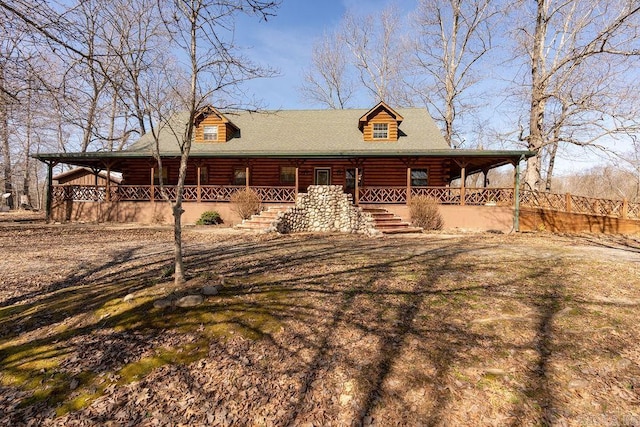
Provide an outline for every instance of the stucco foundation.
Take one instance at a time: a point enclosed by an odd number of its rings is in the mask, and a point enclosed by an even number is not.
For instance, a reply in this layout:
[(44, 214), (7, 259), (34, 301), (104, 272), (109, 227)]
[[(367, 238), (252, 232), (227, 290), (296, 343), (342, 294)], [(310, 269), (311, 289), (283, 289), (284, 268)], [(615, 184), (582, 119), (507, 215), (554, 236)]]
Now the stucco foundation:
[[(470, 206), (448, 205), (440, 205), (439, 209), (444, 221), (443, 229), (448, 230), (493, 231), (509, 232), (512, 230), (514, 218), (513, 208), (509, 207), (495, 206)], [(410, 222), (410, 212), (408, 206), (402, 205), (378, 204), (380, 205), (363, 205), (363, 207), (374, 207), (383, 208)]]
[[(170, 204), (162, 202), (68, 202), (55, 204), (52, 208), (52, 220), (58, 222), (74, 221), (89, 222), (134, 222), (146, 224), (173, 223)], [(477, 231), (493, 231), (510, 232), (513, 227), (513, 209), (509, 207), (487, 206), (469, 206), (441, 205), (439, 208), (444, 220), (444, 229), (452, 230), (459, 229)], [(183, 204), (184, 213), (182, 219), (184, 224), (195, 224), (203, 212), (211, 210), (218, 212), (226, 225), (232, 226), (241, 222), (241, 218), (233, 211), (233, 204), (226, 202), (187, 202)], [(372, 205), (368, 204), (361, 207), (381, 207), (410, 222), (409, 208), (405, 205), (394, 205), (388, 204)], [(277, 206), (293, 206), (293, 204), (270, 204), (264, 203), (262, 207)]]
[[(52, 206), (51, 219), (57, 222), (118, 222), (122, 223), (133, 222), (147, 224), (168, 224), (174, 222), (170, 203), (160, 202), (87, 202), (69, 201), (56, 204)], [(203, 203), (189, 202), (183, 204), (184, 213), (182, 217), (183, 224), (195, 224), (204, 211), (215, 211), (219, 213), (225, 225), (232, 226), (241, 222), (241, 218), (233, 211), (233, 205), (225, 202), (209, 202)], [(272, 204), (266, 203), (262, 205), (266, 208)]]

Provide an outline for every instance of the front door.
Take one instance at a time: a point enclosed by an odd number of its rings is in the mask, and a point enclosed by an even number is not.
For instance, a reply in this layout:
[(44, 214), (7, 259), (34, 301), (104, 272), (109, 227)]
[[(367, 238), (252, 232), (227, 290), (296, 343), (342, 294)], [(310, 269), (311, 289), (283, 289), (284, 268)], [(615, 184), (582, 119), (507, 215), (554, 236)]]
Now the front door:
[(315, 177), (314, 184), (317, 185), (330, 185), (331, 183), (331, 168), (316, 168), (315, 171)]

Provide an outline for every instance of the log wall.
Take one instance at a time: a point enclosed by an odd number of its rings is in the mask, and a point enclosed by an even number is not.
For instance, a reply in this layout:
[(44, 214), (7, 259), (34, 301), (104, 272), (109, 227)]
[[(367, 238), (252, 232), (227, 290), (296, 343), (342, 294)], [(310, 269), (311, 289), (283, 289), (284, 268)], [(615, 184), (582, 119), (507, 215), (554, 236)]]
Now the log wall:
[[(244, 170), (248, 164), (250, 171), (250, 186), (274, 186), (291, 185), (280, 182), (280, 172), (282, 167), (296, 166), (296, 161), (287, 159), (192, 159), (187, 170), (186, 185), (197, 185), (197, 164), (207, 168), (208, 179), (201, 182), (201, 185), (233, 185), (234, 170), (239, 169)], [(408, 163), (396, 158), (374, 158), (362, 160), (358, 166), (363, 178), (361, 186), (407, 186), (407, 164), (416, 169), (426, 169), (428, 174), (428, 186), (447, 186), (450, 172), (449, 164), (446, 160), (436, 159), (421, 159)], [(349, 159), (332, 159), (322, 160), (308, 159), (299, 165), (299, 190), (304, 192), (309, 185), (314, 185), (315, 168), (331, 168), (331, 184), (344, 186), (346, 182), (346, 169), (353, 169), (357, 166)], [(151, 168), (158, 165), (148, 160), (129, 160), (121, 164), (125, 185), (149, 185), (151, 178)], [(179, 159), (163, 159), (163, 167), (167, 167), (168, 179), (167, 185), (175, 185), (178, 179)]]

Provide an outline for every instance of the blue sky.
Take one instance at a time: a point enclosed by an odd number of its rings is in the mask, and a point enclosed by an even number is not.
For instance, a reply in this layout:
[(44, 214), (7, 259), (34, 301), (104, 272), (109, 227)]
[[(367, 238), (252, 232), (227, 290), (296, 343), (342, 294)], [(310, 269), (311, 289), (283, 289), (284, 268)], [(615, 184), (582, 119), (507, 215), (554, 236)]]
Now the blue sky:
[[(259, 64), (276, 68), (281, 73), (278, 77), (253, 81), (246, 84), (246, 93), (262, 101), (261, 107), (269, 109), (301, 109), (326, 108), (321, 105), (305, 102), (299, 89), (303, 81), (303, 71), (309, 67), (313, 45), (324, 33), (332, 31), (337, 28), (346, 12), (371, 14), (393, 4), (405, 13), (415, 10), (418, 0), (283, 0), (275, 15), (266, 22), (259, 22), (256, 17), (239, 16), (236, 29), (236, 37), (239, 45), (246, 48), (245, 54)], [(562, 173), (577, 169), (583, 169), (603, 160), (598, 153), (587, 152), (580, 150), (568, 149), (561, 152), (558, 159), (557, 172)], [(507, 128), (513, 128), (517, 123), (510, 123), (517, 117), (494, 110), (490, 105), (484, 113), (494, 120), (500, 119)], [(493, 76), (494, 80), (490, 84), (496, 87), (504, 85), (503, 76)], [(355, 101), (355, 105), (362, 108), (369, 107), (366, 100)]]
[[(255, 62), (279, 69), (280, 77), (257, 80), (246, 85), (250, 92), (255, 92), (256, 97), (264, 101), (266, 109), (291, 109), (320, 108), (304, 101), (298, 89), (302, 82), (303, 70), (310, 65), (312, 45), (326, 32), (330, 32), (336, 28), (347, 10), (372, 12), (379, 11), (392, 3), (388, 0), (282, 0), (276, 16), (265, 22), (260, 22), (254, 17), (240, 17), (236, 28), (238, 44), (250, 49), (246, 52)], [(394, 3), (408, 10), (415, 8), (416, 0), (401, 0)]]

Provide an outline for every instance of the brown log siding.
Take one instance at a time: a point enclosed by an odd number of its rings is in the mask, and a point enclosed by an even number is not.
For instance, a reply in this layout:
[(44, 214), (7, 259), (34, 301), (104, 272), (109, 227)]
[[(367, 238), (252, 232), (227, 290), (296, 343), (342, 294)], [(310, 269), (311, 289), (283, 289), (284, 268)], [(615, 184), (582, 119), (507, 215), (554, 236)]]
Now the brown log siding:
[[(359, 168), (363, 176), (362, 186), (407, 186), (407, 162), (397, 158), (362, 159)], [(246, 168), (247, 159), (199, 159), (191, 161), (187, 170), (186, 185), (197, 185), (197, 164), (208, 168), (208, 182), (201, 182), (202, 185), (233, 185), (234, 170)], [(346, 170), (355, 168), (354, 163), (347, 159), (323, 160), (308, 160), (299, 165), (299, 190), (304, 191), (308, 186), (313, 184), (315, 168), (331, 168), (331, 179), (333, 185), (345, 185)], [(259, 186), (282, 186), (280, 179), (280, 167), (295, 166), (295, 161), (288, 159), (252, 159), (248, 161), (250, 172), (250, 185)], [(428, 186), (444, 186), (448, 184), (450, 169), (446, 160), (438, 159), (419, 159), (408, 163), (413, 169), (426, 169), (428, 173)], [(125, 185), (149, 185), (151, 178), (151, 162), (144, 160), (129, 160), (122, 164)], [(179, 159), (163, 159), (163, 166), (168, 168), (168, 185), (176, 185), (178, 176)]]
[[(363, 135), (364, 141), (381, 142), (394, 142), (398, 140), (398, 125), (396, 119), (391, 116), (388, 112), (382, 109), (367, 122), (363, 129)], [(373, 123), (388, 123), (388, 139), (373, 139)]]

